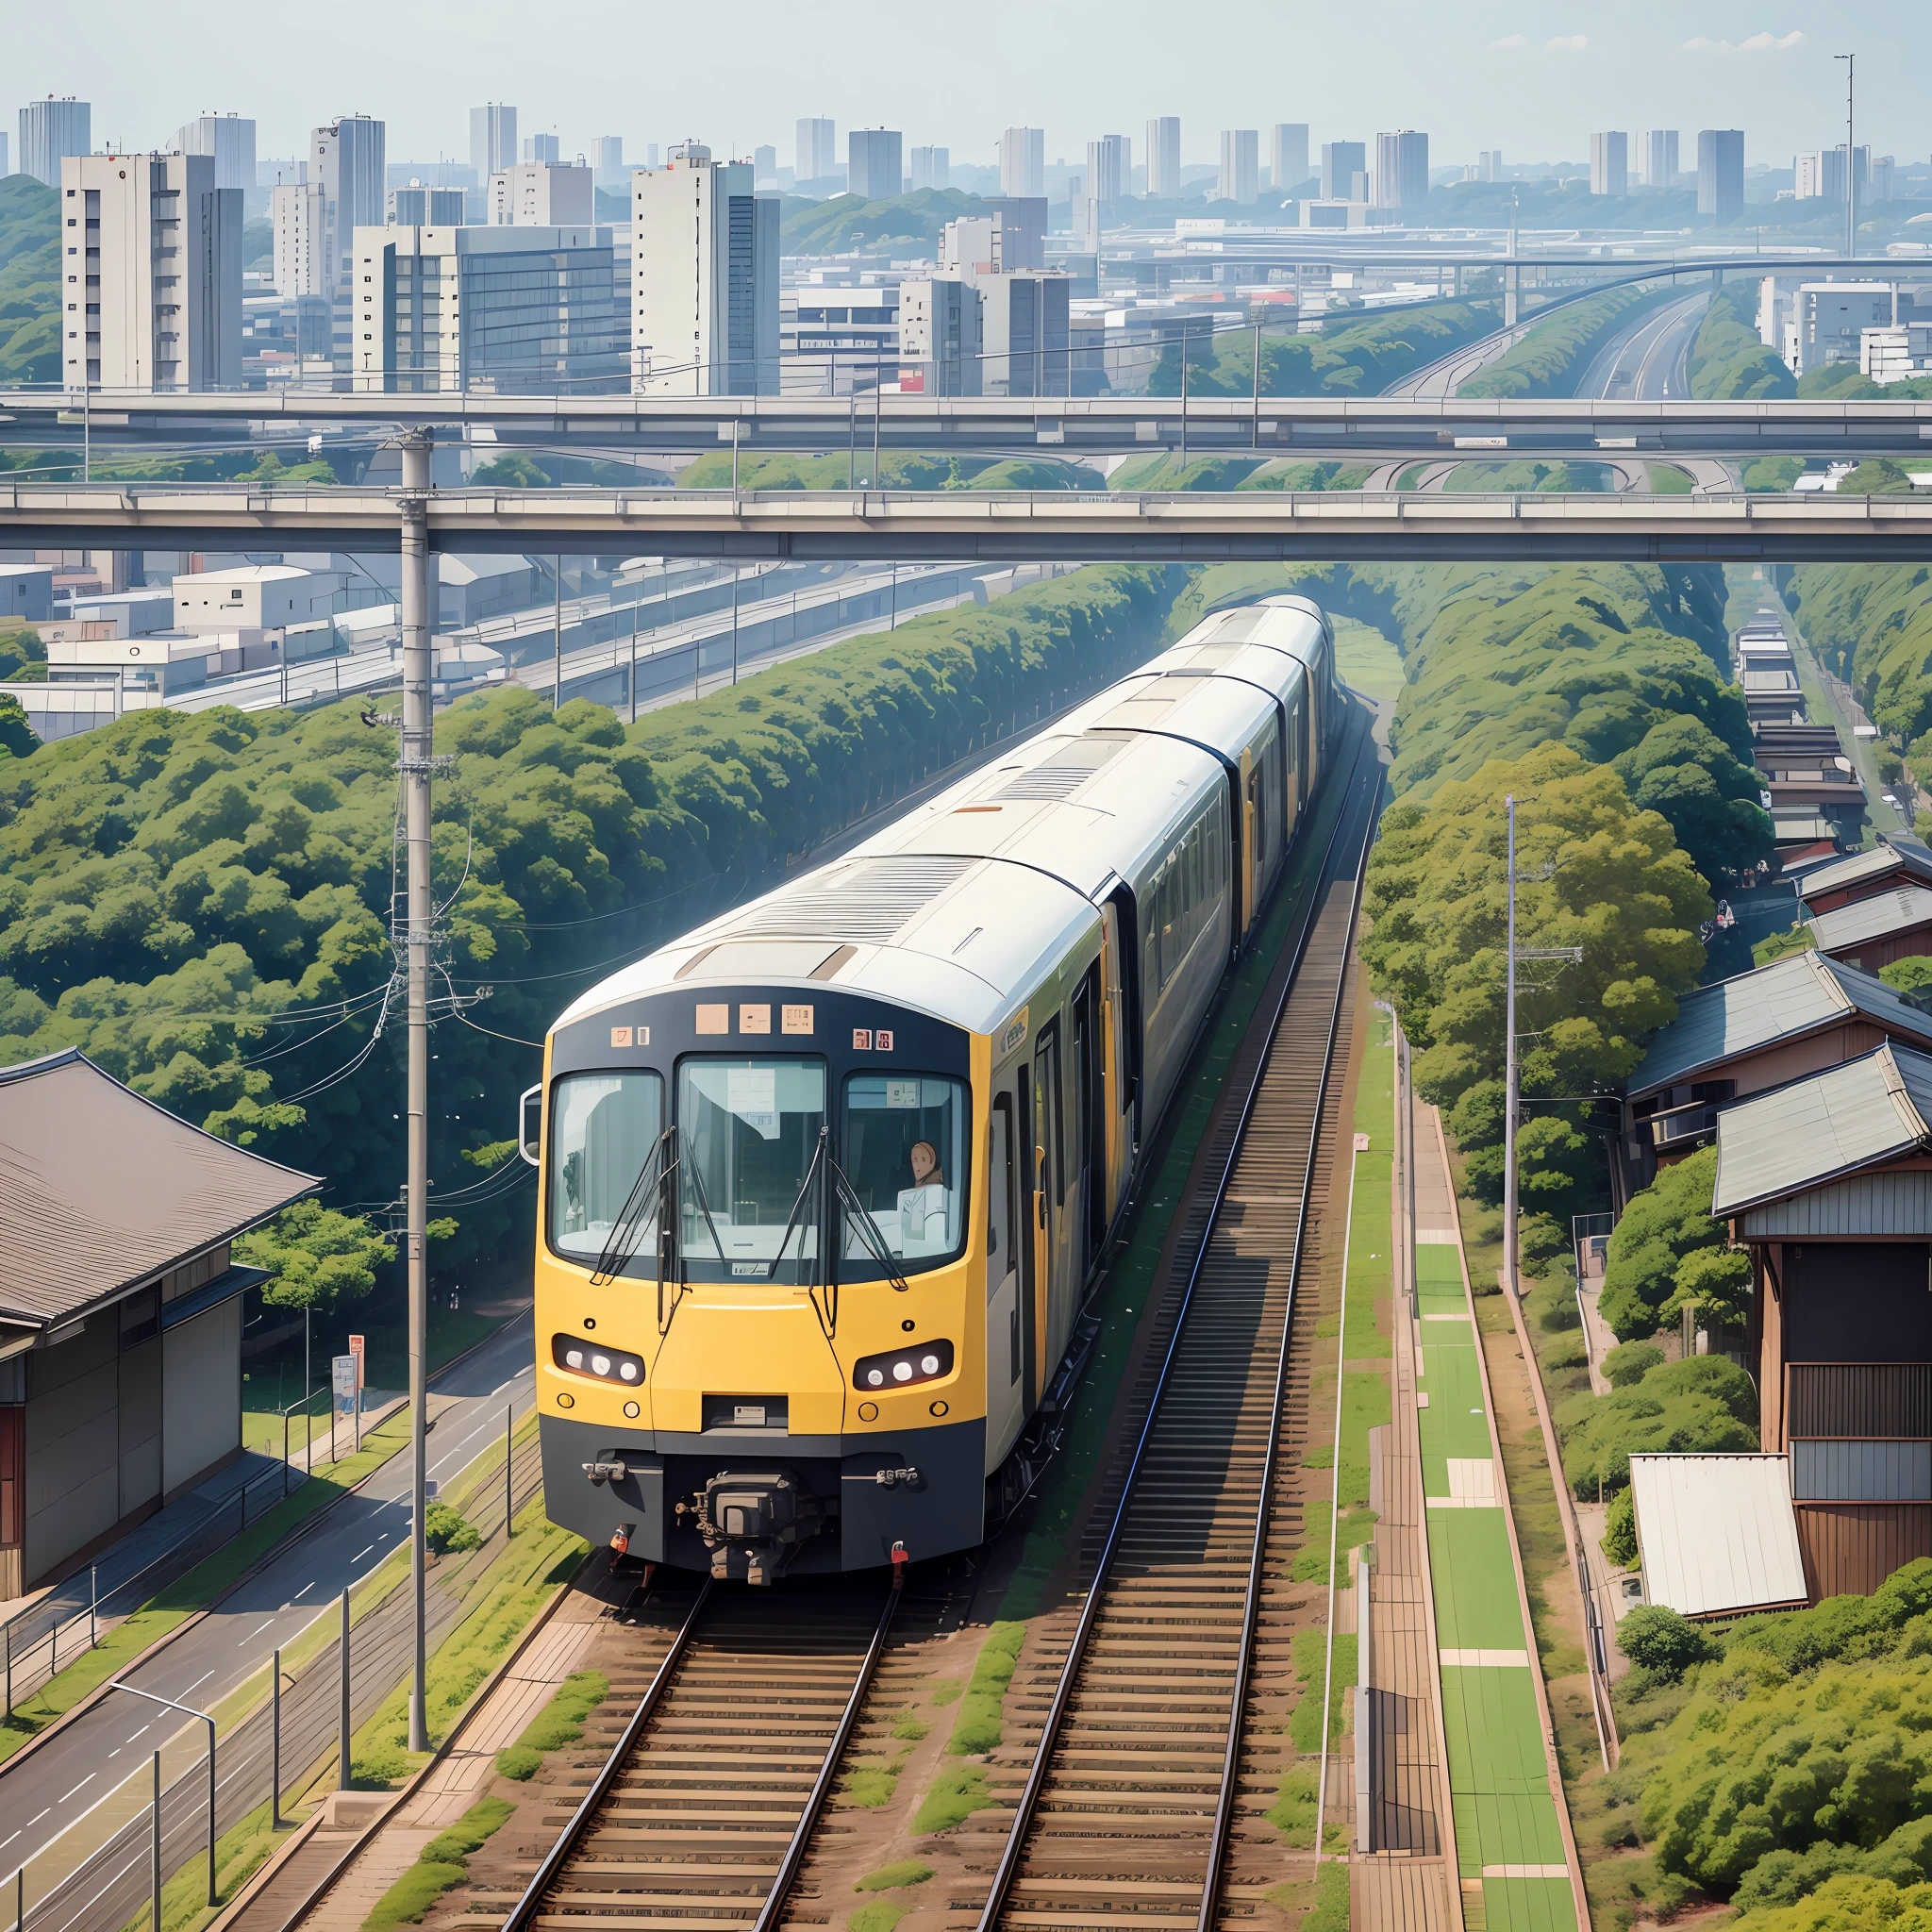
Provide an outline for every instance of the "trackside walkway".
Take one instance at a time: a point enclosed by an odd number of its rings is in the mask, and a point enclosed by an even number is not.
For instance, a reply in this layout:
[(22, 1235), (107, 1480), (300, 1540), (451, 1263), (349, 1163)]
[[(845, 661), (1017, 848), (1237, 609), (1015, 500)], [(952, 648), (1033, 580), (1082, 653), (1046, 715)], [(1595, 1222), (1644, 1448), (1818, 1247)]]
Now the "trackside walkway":
[(1418, 1416), (1430, 1566), (1463, 1916), (1468, 1932), (1578, 1932), (1577, 1891), (1542, 1715), (1541, 1686), (1456, 1211), (1435, 1112), (1417, 1104), (1414, 1112), (1416, 1336), (1420, 1358)]

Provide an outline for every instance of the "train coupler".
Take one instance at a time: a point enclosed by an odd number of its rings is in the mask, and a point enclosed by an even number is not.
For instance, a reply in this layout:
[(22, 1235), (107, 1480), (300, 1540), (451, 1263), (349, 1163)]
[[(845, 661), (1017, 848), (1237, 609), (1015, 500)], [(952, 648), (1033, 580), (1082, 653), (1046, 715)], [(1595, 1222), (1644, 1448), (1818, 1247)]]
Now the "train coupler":
[(697, 1527), (709, 1554), (711, 1576), (718, 1580), (741, 1580), (755, 1586), (769, 1585), (781, 1575), (797, 1548), (823, 1526), (827, 1515), (826, 1507), (788, 1471), (747, 1473), (723, 1472), (709, 1478), (696, 1502)]

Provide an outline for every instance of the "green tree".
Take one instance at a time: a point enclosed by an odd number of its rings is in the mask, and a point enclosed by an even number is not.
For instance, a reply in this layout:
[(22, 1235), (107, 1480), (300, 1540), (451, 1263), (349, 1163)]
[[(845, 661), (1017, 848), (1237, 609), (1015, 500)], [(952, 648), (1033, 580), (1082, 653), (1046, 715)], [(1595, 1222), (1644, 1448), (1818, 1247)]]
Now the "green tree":
[(0, 756), (24, 758), (40, 746), (41, 741), (17, 697), (0, 691)]
[(1657, 1328), (1675, 1291), (1679, 1266), (1692, 1252), (1722, 1249), (1727, 1241), (1726, 1227), (1710, 1214), (1716, 1174), (1717, 1150), (1708, 1146), (1674, 1164), (1661, 1168), (1652, 1183), (1633, 1196), (1609, 1239), (1599, 1310), (1605, 1322), (1624, 1342), (1644, 1340)]
[(1611, 760), (1638, 807), (1655, 810), (1668, 820), (1677, 841), (1706, 879), (1714, 884), (1735, 876), (1773, 858), (1774, 834), (1771, 816), (1759, 804), (1762, 778), (1755, 764), (1736, 756), (1709, 726), (1697, 718), (1680, 713), (1658, 720), (1639, 742)]
[(1750, 1256), (1740, 1249), (1707, 1247), (1693, 1250), (1680, 1261), (1673, 1276), (1674, 1291), (1660, 1311), (1666, 1318), (1688, 1307), (1699, 1312), (1708, 1325), (1741, 1329), (1747, 1324), (1751, 1310), (1754, 1277)]
[(1713, 1655), (1715, 1649), (1704, 1632), (1678, 1612), (1666, 1607), (1644, 1605), (1628, 1611), (1617, 1624), (1616, 1644), (1634, 1664), (1659, 1676), (1674, 1678)]
[(478, 1529), (462, 1516), (454, 1506), (439, 1501), (429, 1505), (425, 1513), (424, 1524), (425, 1543), (439, 1555), (466, 1553), (481, 1547), (483, 1538)]
[(1457, 392), (1460, 397), (1570, 396), (1601, 340), (1634, 314), (1669, 297), (1672, 291), (1626, 285), (1565, 304), (1554, 313), (1533, 323), (1511, 347), (1461, 383)]
[(1686, 359), (1691, 396), (1700, 399), (1790, 398), (1797, 393), (1796, 380), (1783, 360), (1760, 340), (1757, 328), (1757, 286), (1754, 279), (1716, 289)]
[(0, 626), (0, 679), (16, 678), (24, 673), (29, 677), (43, 677), (47, 653), (37, 629), (30, 625)]
[(1557, 1405), (1556, 1415), (1566, 1478), (1580, 1498), (1612, 1493), (1628, 1484), (1631, 1454), (1748, 1453), (1758, 1447), (1756, 1396), (1748, 1374), (1725, 1357), (1691, 1356), (1654, 1368), (1636, 1384), (1614, 1389), (1607, 1395), (1577, 1394)]
[(1838, 493), (1852, 495), (1912, 495), (1914, 489), (1910, 476), (1895, 460), (1880, 458), (1867, 458), (1839, 481)]
[(240, 1238), (234, 1244), (235, 1257), (244, 1265), (267, 1270), (273, 1278), (261, 1289), (264, 1300), (273, 1304), (327, 1311), (342, 1302), (361, 1299), (375, 1285), (375, 1270), (395, 1260), (396, 1247), (362, 1216), (351, 1216), (307, 1200), (292, 1205), (266, 1225)]

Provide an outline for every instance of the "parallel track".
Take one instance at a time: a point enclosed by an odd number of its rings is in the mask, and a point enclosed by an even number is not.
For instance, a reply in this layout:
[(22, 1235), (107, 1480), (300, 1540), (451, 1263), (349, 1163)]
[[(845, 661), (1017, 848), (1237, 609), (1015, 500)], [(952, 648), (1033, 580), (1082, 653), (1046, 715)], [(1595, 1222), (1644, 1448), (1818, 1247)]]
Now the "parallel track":
[(1247, 1735), (1253, 1699), (1278, 1693), (1291, 1666), (1269, 1537), (1301, 1526), (1279, 1466), (1283, 1437), (1305, 1430), (1313, 1308), (1297, 1293), (1318, 1241), (1331, 1117), (1329, 1080), (1349, 999), (1348, 967), (1378, 770), (1364, 735), (1360, 757), (1276, 1004), (1248, 1029), (1189, 1195), (1182, 1202), (1172, 1273), (1179, 1284), (1138, 1397), (1141, 1429), (1081, 1551), (1086, 1597), (1039, 1718), (1039, 1741), (979, 1917), (979, 1932), (1024, 1926), (1210, 1928), (1225, 1915), (1229, 1851), (1245, 1799), (1273, 1790), (1264, 1740)]

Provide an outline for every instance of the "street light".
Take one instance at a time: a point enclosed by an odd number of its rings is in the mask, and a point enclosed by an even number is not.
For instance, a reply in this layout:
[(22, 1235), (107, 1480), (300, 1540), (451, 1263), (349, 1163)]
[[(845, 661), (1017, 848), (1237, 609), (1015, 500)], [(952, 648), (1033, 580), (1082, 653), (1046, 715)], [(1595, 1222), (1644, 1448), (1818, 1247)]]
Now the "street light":
[[(208, 1876), (208, 1904), (212, 1907), (219, 1903), (216, 1872), (216, 1741), (215, 1719), (211, 1714), (135, 1687), (123, 1680), (112, 1680), (110, 1687), (158, 1704), (203, 1722), (208, 1725), (208, 1817), (207, 1856)], [(159, 1755), (158, 1751), (155, 1760), (158, 1768)]]

